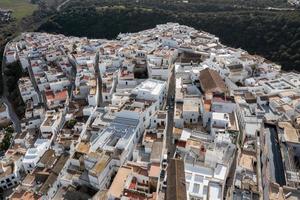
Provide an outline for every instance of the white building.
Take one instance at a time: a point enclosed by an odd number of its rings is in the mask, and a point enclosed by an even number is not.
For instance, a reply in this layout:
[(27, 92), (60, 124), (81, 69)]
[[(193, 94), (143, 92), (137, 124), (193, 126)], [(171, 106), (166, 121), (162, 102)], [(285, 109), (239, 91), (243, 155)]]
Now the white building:
[[(109, 183), (115, 167), (123, 165), (126, 160), (131, 160), (134, 146), (137, 142), (142, 133), (140, 124), (139, 120), (137, 120), (126, 118), (116, 117), (113, 122), (99, 133), (97, 138), (92, 142), (89, 151), (94, 152), (99, 150), (107, 153), (108, 154), (103, 154), (99, 157), (93, 158), (89, 158), (85, 160), (85, 164), (89, 169), (89, 174), (88, 174), (90, 182), (95, 188), (103, 189), (109, 186)], [(108, 153), (114, 153), (117, 149), (120, 153), (118, 160), (111, 158)]]
[(17, 150), (12, 153), (9, 154), (11, 155), (6, 154), (4, 158), (1, 159), (0, 164), (0, 188), (4, 190), (8, 189), (12, 187), (13, 187), (19, 183), (21, 176), (20, 177), (20, 172), (22, 169), (22, 162), (23, 154)]
[(46, 56), (45, 56), (47, 61), (52, 62), (56, 60), (62, 56), (62, 53), (60, 51), (56, 50), (55, 50), (51, 52), (47, 52)]
[(154, 78), (160, 79), (167, 80), (169, 73), (169, 69), (170, 61), (167, 59), (163, 59), (162, 57), (158, 57), (153, 55), (148, 55), (147, 58), (147, 65), (148, 73), (149, 77)]
[(36, 166), (36, 165), (45, 152), (49, 149), (51, 141), (47, 139), (37, 139), (37, 140), (35, 143), (33, 148), (29, 148), (26, 153), (22, 161), (24, 169), (26, 173), (30, 173)]
[(213, 112), (211, 118), (211, 125), (210, 123), (211, 129), (214, 128), (219, 128), (226, 129), (231, 126), (230, 122), (229, 115), (228, 113), (221, 113)]
[(90, 164), (91, 168), (87, 171), (89, 171), (88, 175), (90, 183), (93, 187), (97, 188), (100, 190), (108, 188), (114, 169), (115, 162), (111, 158), (110, 156), (103, 154), (98, 157), (94, 158), (90, 158), (90, 157), (85, 160), (85, 162)]
[(56, 134), (61, 126), (63, 122), (62, 112), (48, 111), (45, 116), (45, 118), (40, 127), (40, 132), (41, 130), (42, 135)]
[(188, 124), (195, 124), (199, 122), (200, 110), (199, 106), (200, 102), (198, 99), (184, 99), (183, 108), (182, 114), (184, 122)]
[(51, 82), (49, 82), (50, 89), (53, 91), (58, 91), (62, 90), (66, 88), (70, 85), (70, 81), (65, 77), (61, 78), (55, 80)]
[(227, 167), (223, 165), (218, 164), (215, 169), (198, 165), (194, 165), (187, 163), (185, 165), (185, 171), (186, 187), (188, 199), (192, 200), (192, 199), (215, 200), (219, 200), (223, 199), (223, 186), (225, 182), (226, 179)]
[(19, 55), (19, 59), (23, 70), (26, 70), (29, 66), (29, 62), (26, 54), (21, 55), (23, 54)]
[(132, 94), (135, 94), (137, 99), (141, 99), (154, 101), (158, 101), (160, 106), (162, 106), (166, 93), (166, 82), (152, 79), (147, 79), (147, 80), (143, 82), (135, 88), (132, 90)]
[(5, 53), (6, 63), (8, 63), (9, 64), (17, 61), (17, 52), (15, 51), (8, 51)]
[(282, 78), (279, 79), (271, 80), (264, 83), (263, 86), (263, 90), (267, 93), (269, 94), (281, 92), (285, 90), (291, 90), (296, 88), (296, 87), (286, 80)]
[(228, 97), (227, 100), (225, 96), (225, 99), (219, 98), (214, 97), (211, 106), (211, 111), (213, 112), (230, 113), (234, 112), (236, 108), (236, 104), (232, 99), (231, 97)]
[(23, 101), (25, 102), (31, 99), (35, 106), (36, 105), (39, 103), (39, 98), (37, 93), (34, 88), (32, 83), (29, 77), (21, 77), (18, 82), (19, 90), (21, 94)]
[(0, 121), (4, 120), (4, 121), (8, 119), (10, 119), (9, 113), (7, 108), (6, 104), (2, 103), (0, 103)]
[(140, 121), (136, 119), (121, 117), (116, 117), (110, 125), (101, 131), (101, 132), (91, 145), (91, 151), (95, 151), (98, 149), (105, 151), (113, 152), (116, 148), (123, 151), (121, 160), (121, 164), (127, 159), (131, 158), (134, 145), (137, 143), (138, 139), (142, 135), (143, 131), (143, 127), (141, 125)]
[(123, 108), (120, 112), (116, 113), (116, 116), (120, 117), (133, 119), (138, 120), (141, 122), (143, 129), (143, 130), (148, 127), (150, 126), (151, 119), (152, 117), (156, 112), (159, 108), (160, 104), (159, 106), (158, 101), (152, 102), (153, 101), (137, 100), (136, 101), (130, 102), (125, 103)]

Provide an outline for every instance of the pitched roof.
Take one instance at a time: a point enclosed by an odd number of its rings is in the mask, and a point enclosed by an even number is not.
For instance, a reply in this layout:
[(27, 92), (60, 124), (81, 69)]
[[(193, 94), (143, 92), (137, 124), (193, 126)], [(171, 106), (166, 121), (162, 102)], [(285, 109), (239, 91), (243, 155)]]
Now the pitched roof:
[(200, 72), (200, 76), (199, 79), (201, 87), (204, 92), (217, 92), (215, 91), (221, 92), (225, 92), (226, 90), (225, 82), (223, 80), (217, 71), (207, 68)]
[(40, 194), (46, 194), (48, 191), (53, 185), (56, 180), (57, 182), (57, 178), (62, 169), (69, 158), (69, 154), (64, 154), (62, 155), (61, 155), (57, 162), (56, 162), (54, 167), (53, 168), (51, 173), (43, 184), (39, 191)]
[(45, 167), (49, 167), (53, 165), (57, 158), (55, 155), (55, 151), (52, 149), (48, 149), (43, 155), (40, 160), (39, 163), (45, 165), (47, 166)]
[(118, 171), (107, 193), (108, 197), (113, 196), (111, 197), (117, 198), (121, 198), (122, 196), (125, 184), (126, 181), (129, 174), (132, 173), (132, 169), (130, 168), (124, 167), (120, 167)]
[(177, 159), (171, 159), (170, 162), (168, 169), (168, 173), (167, 190), (166, 200), (186, 200), (187, 198), (186, 192), (185, 175), (184, 164), (183, 160)]

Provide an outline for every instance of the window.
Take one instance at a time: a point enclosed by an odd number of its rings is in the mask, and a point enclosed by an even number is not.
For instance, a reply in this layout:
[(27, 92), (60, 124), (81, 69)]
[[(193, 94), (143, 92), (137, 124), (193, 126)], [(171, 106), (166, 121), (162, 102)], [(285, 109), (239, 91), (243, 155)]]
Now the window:
[(204, 185), (203, 190), (203, 194), (207, 194), (208, 192), (208, 186)]
[(193, 193), (199, 193), (200, 188), (200, 184), (196, 184), (196, 182), (193, 186)]
[(203, 200), (203, 198), (200, 198), (192, 197), (191, 200)]
[(195, 175), (194, 181), (201, 182), (203, 182), (204, 177), (200, 175)]
[(185, 173), (185, 176), (186, 180), (191, 180), (192, 176), (192, 173)]
[(188, 192), (190, 184), (189, 182), (186, 182), (186, 189)]

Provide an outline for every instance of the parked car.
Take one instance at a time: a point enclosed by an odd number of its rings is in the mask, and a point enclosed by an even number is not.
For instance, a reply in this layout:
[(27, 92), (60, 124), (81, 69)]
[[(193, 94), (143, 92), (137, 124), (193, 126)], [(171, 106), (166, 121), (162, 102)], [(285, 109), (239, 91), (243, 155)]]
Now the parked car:
[(160, 177), (162, 179), (164, 179), (165, 175), (165, 170), (161, 170)]

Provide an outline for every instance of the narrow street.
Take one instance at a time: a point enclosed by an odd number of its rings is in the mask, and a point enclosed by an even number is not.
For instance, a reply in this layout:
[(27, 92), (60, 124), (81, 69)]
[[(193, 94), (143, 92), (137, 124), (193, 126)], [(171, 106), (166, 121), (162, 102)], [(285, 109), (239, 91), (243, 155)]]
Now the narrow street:
[(103, 104), (102, 89), (102, 82), (101, 75), (99, 69), (99, 51), (97, 51), (95, 59), (95, 66), (94, 64), (95, 71), (95, 75), (97, 80), (98, 90), (98, 97), (97, 95), (98, 101), (98, 105), (96, 106), (101, 107)]
[(240, 155), (240, 151), (241, 150), (237, 149), (234, 155), (234, 157), (232, 165), (230, 169), (229, 170), (228, 176), (225, 184), (224, 191), (224, 199), (228, 199), (232, 198), (231, 193), (232, 188), (234, 183), (235, 174), (237, 165), (237, 160), (239, 153)]
[(9, 43), (7, 43), (3, 52), (3, 57), (1, 65), (2, 70), (1, 68), (2, 83), (3, 85), (2, 84), (3, 90), (3, 96), (6, 96), (7, 92), (6, 82), (4, 78), (5, 78), (4, 70), (6, 65), (5, 61), (6, 59), (4, 55), (6, 54), (4, 54), (6, 51), (7, 45), (9, 45)]
[(168, 82), (168, 86), (167, 97), (166, 102), (167, 100), (167, 104), (166, 104), (168, 108), (167, 113), (167, 118), (168, 120), (167, 125), (167, 129), (166, 134), (167, 132), (166, 142), (166, 146), (168, 150), (168, 158), (173, 157), (173, 156), (175, 152), (175, 146), (173, 143), (173, 135), (174, 117), (174, 98), (173, 98), (175, 95), (175, 74), (174, 65), (172, 65), (171, 70), (170, 76)]
[(44, 103), (45, 108), (46, 106), (47, 105), (43, 102), (45, 102), (43, 98), (43, 96), (40, 91), (36, 82), (36, 79), (34, 77), (33, 70), (32, 72), (31, 62), (29, 58), (28, 57), (29, 64), (28, 68), (27, 68), (29, 76), (30, 79), (36, 92), (38, 93), (39, 101), (40, 103)]
[(57, 6), (56, 10), (59, 12), (62, 6), (63, 6), (69, 2), (71, 0), (67, 0), (65, 1), (59, 5)]

